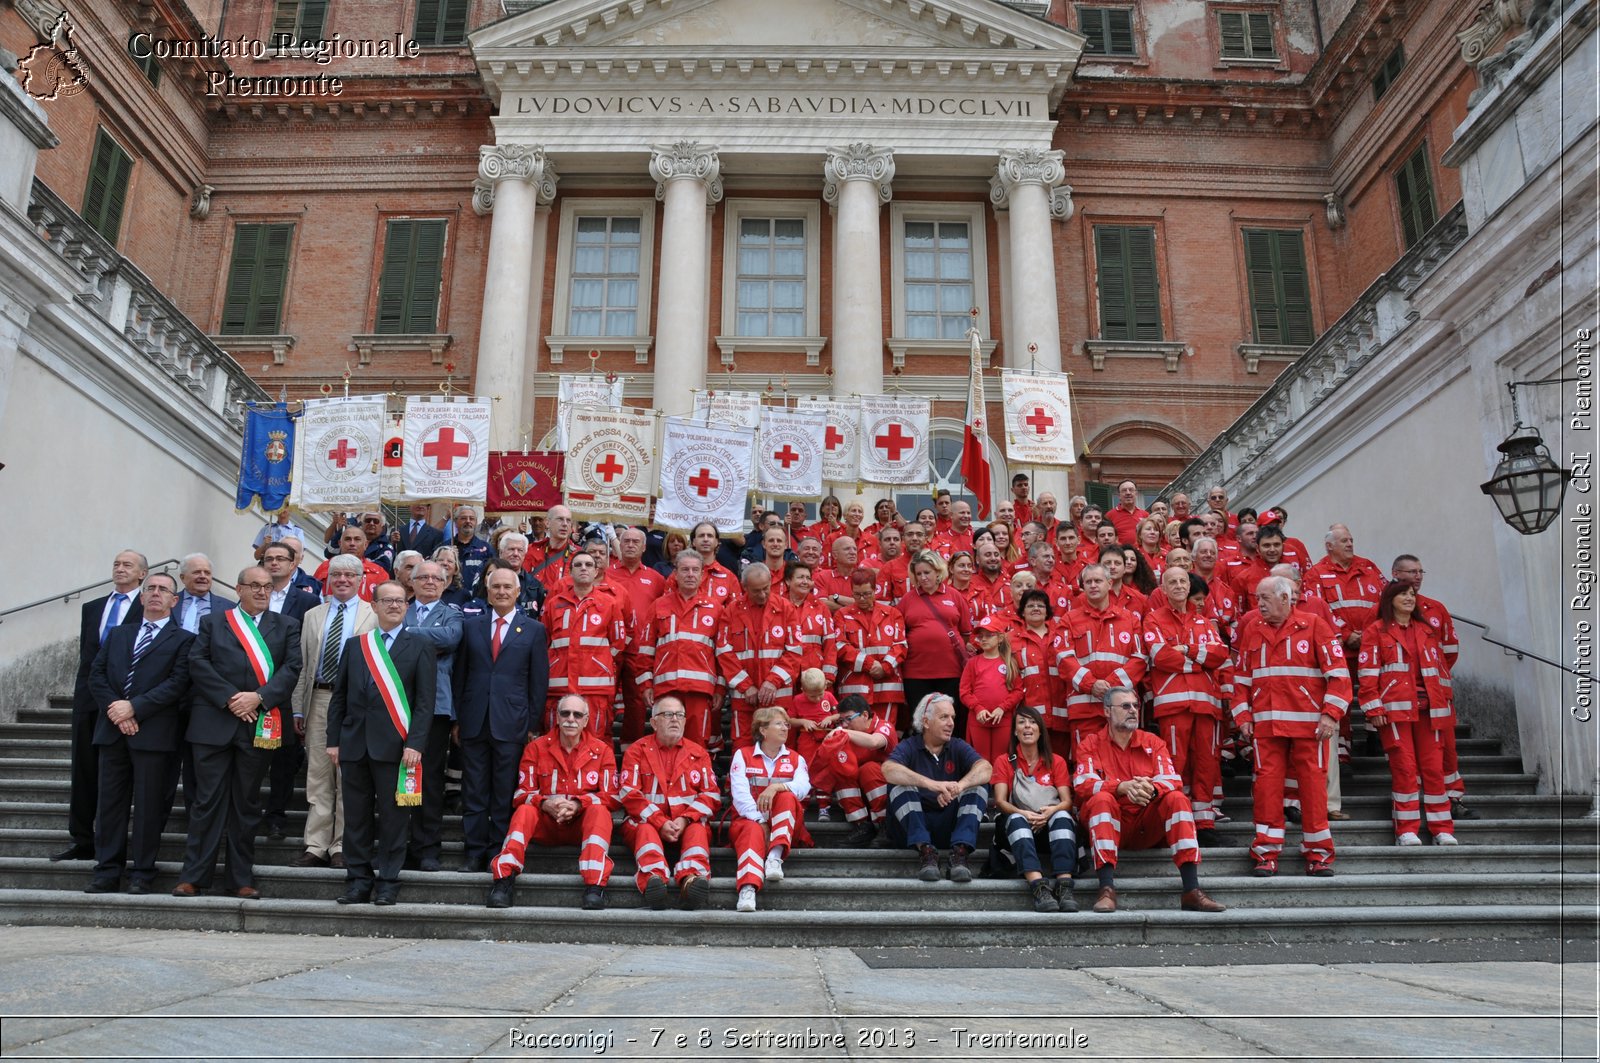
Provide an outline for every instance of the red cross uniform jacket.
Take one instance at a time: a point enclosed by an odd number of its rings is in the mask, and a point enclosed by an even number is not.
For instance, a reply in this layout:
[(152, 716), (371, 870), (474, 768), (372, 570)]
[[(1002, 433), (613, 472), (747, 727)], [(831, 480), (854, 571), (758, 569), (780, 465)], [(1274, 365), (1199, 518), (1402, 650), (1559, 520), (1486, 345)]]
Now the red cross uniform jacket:
[(721, 796), (710, 756), (702, 746), (685, 738), (669, 749), (661, 746), (656, 736), (650, 734), (633, 743), (624, 758), (619, 789), (619, 798), (629, 821), (657, 825), (680, 816), (691, 822), (708, 822), (720, 806)]
[(838, 669), (837, 628), (835, 615), (813, 594), (795, 608), (796, 624), (801, 650), (800, 671), (816, 668), (823, 671), (831, 687), (836, 678)]
[(568, 574), (570, 560), (580, 549), (571, 539), (560, 549), (553, 548), (550, 539), (546, 538), (529, 544), (523, 563), (523, 570), (532, 573), (547, 592), (554, 590)]
[(1358, 633), (1377, 618), (1377, 609), (1386, 579), (1374, 563), (1366, 558), (1355, 557), (1343, 568), (1326, 555), (1303, 575), (1303, 592), (1307, 595), (1314, 595), (1326, 602), (1335, 618), (1341, 638)]
[(742, 590), (738, 576), (720, 563), (714, 562), (704, 568), (700, 592), (719, 605), (725, 604), (728, 600), (742, 597)]
[(1233, 715), (1236, 724), (1252, 724), (1256, 733), (1266, 737), (1312, 738), (1320, 716), (1325, 713), (1336, 721), (1345, 715), (1352, 693), (1348, 667), (1339, 637), (1322, 619), (1297, 610), (1277, 628), (1259, 619), (1242, 628), (1236, 648)]
[(672, 691), (713, 694), (719, 685), (716, 657), (716, 636), (721, 609), (717, 603), (701, 592), (686, 600), (675, 588), (670, 588), (657, 599), (645, 634), (640, 640), (640, 653), (647, 669), (637, 678), (640, 686), (650, 685), (657, 696)]
[(1068, 720), (1099, 719), (1106, 713), (1101, 700), (1091, 692), (1096, 681), (1104, 680), (1113, 686), (1136, 687), (1143, 678), (1146, 670), (1139, 619), (1110, 600), (1104, 612), (1093, 607), (1082, 597), (1066, 618), (1056, 642), (1057, 670), (1067, 688)]
[(547, 629), (549, 656), (549, 696), (573, 694), (611, 698), (615, 694), (621, 658), (628, 645), (628, 634), (617, 595), (595, 590), (581, 600), (574, 589), (567, 587), (556, 592), (546, 601), (542, 619)]
[(1087, 737), (1074, 751), (1075, 769), (1072, 785), (1075, 798), (1080, 804), (1101, 791), (1114, 793), (1120, 783), (1137, 778), (1149, 778), (1160, 794), (1180, 789), (1182, 783), (1163, 740), (1149, 731), (1135, 730), (1126, 749), (1119, 747), (1106, 730)]
[[(1416, 721), (1423, 712), (1433, 730), (1455, 725), (1450, 676), (1441, 648), (1430, 627), (1415, 617), (1410, 624), (1403, 626), (1376, 620), (1363, 631), (1358, 671), (1360, 702), (1369, 720), (1380, 725), (1386, 722), (1407, 723)], [(1418, 704), (1419, 690), (1426, 694), (1426, 708)]]
[(585, 731), (571, 753), (561, 747), (559, 733), (543, 734), (527, 744), (522, 757), (514, 803), (536, 806), (549, 797), (569, 798), (585, 805), (597, 805), (614, 810), (620, 807), (618, 796), (619, 780), (615, 755), (609, 743)]
[(1228, 648), (1210, 617), (1191, 608), (1177, 614), (1169, 602), (1164, 602), (1143, 617), (1144, 650), (1151, 663), (1146, 682), (1152, 697), (1153, 714), (1156, 718), (1186, 712), (1221, 718), (1224, 710), (1221, 687), (1222, 669), (1229, 659)]
[(1459, 655), (1458, 639), (1451, 616), (1447, 609), (1439, 601), (1419, 595), (1417, 597), (1416, 616), (1428, 624), (1438, 641), (1447, 666), (1452, 670)]
[(744, 698), (754, 708), (756, 692), (762, 685), (770, 683), (780, 704), (787, 704), (797, 685), (802, 657), (797, 611), (790, 602), (776, 594), (769, 594), (767, 602), (759, 607), (741, 597), (723, 608), (718, 636), (717, 659), (721, 675), (734, 697)]
[[(838, 690), (841, 697), (851, 694), (861, 694), (872, 705), (896, 705), (906, 700), (900, 670), (905, 658), (907, 647), (903, 616), (893, 606), (875, 605), (869, 614), (852, 605), (841, 609), (837, 617)], [(883, 665), (884, 675), (874, 680), (869, 671), (874, 663)]]
[(1022, 694), (1021, 704), (1037, 709), (1048, 720), (1052, 706), (1061, 699), (1060, 680), (1056, 665), (1056, 654), (1053, 648), (1064, 622), (1057, 621), (1048, 624), (1043, 636), (1021, 624), (1009, 634), (1011, 648), (1019, 666)]

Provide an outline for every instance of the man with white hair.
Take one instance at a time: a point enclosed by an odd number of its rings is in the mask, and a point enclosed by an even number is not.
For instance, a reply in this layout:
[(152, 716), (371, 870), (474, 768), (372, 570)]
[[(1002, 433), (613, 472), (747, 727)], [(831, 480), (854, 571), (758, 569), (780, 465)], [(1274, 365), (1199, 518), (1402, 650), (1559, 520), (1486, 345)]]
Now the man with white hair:
[[(1377, 618), (1377, 608), (1387, 579), (1374, 562), (1355, 553), (1352, 533), (1347, 526), (1335, 523), (1324, 534), (1325, 556), (1306, 571), (1303, 580), (1305, 593), (1322, 598), (1332, 611), (1354, 683), (1356, 663), (1359, 658), (1362, 631)], [(1350, 756), (1351, 720), (1342, 720), (1339, 741), (1339, 761), (1347, 764)], [(1369, 740), (1375, 745), (1375, 732), (1366, 730)]]
[(232, 605), (232, 601), (214, 591), (212, 563), (204, 553), (192, 553), (181, 559), (178, 575), (182, 588), (172, 609), (172, 614), (184, 630), (194, 634), (198, 632), (200, 624), (214, 610), (221, 611)]
[[(516, 567), (519, 574), (519, 586), (517, 609), (536, 619), (541, 616), (546, 596), (546, 588), (535, 574), (527, 569), (526, 560), (530, 547), (529, 539), (519, 532), (511, 531), (500, 535), (497, 545), (498, 559)], [(487, 599), (485, 580), (480, 580), (477, 589), (477, 597)]]
[(494, 559), (494, 551), (486, 540), (476, 535), (479, 524), (478, 513), (474, 507), (466, 505), (456, 507), (453, 516), (454, 534), (449, 544), (456, 549), (461, 587), (473, 590), (478, 587), (482, 571), (489, 561)]
[(950, 847), (949, 876), (953, 882), (971, 882), (974, 872), (967, 862), (977, 843), (980, 823), (988, 802), (992, 765), (964, 740), (954, 737), (956, 718), (954, 701), (947, 695), (931, 692), (916, 708), (912, 720), (913, 733), (896, 746), (883, 766), (883, 776), (891, 788), (887, 835), (893, 846), (914, 848), (919, 853), (918, 879), (929, 883), (941, 878), (938, 846)]
[(547, 591), (553, 590), (567, 576), (570, 558), (582, 549), (573, 539), (574, 522), (570, 508), (559, 504), (549, 508), (546, 517), (547, 538), (526, 545), (526, 555), (522, 562), (525, 569), (542, 584)]
[(1336, 731), (1353, 695), (1350, 677), (1338, 636), (1322, 619), (1294, 610), (1295, 590), (1291, 580), (1270, 576), (1256, 588), (1260, 618), (1241, 632), (1237, 643), (1232, 713), (1242, 738), (1254, 742), (1257, 770), (1253, 790), (1256, 833), (1251, 849), (1255, 876), (1275, 875), (1284, 840), (1284, 779), (1291, 772), (1299, 782), (1302, 805), (1302, 848), (1310, 875), (1325, 876), (1333, 874), (1334, 847), (1327, 814), (1327, 761), (1325, 743)]

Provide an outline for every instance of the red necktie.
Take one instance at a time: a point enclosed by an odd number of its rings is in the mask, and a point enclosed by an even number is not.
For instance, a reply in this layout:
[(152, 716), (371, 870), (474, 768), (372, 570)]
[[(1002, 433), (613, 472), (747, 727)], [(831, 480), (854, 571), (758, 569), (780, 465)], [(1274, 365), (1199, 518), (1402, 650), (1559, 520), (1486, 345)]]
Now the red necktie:
[(492, 659), (497, 660), (502, 644), (504, 629), (504, 625), (508, 622), (503, 618), (496, 618), (495, 623), (495, 628), (492, 641)]

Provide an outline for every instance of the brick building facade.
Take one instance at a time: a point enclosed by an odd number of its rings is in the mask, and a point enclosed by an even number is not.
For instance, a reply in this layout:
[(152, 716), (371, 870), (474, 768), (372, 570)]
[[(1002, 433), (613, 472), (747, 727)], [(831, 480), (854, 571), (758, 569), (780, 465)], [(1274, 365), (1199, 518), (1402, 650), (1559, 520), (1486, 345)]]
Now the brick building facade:
[[(1471, 6), (1396, 0), (1014, 2), (991, 0), (398, 0), (70, 0), (66, 9), (84, 88), (44, 104), (61, 146), (40, 156), (38, 178), (87, 217), (268, 390), (307, 398), (351, 370), (351, 392), (432, 390), (446, 379), (494, 396), (501, 444), (541, 439), (555, 419), (555, 372), (614, 371), (627, 377), (627, 401), (678, 412), (691, 388), (714, 386), (820, 395), (900, 388), (935, 399), (937, 479), (948, 479), (964, 403), (967, 307), (976, 306), (992, 365), (1059, 367), (1073, 374), (1080, 459), (1070, 486), (1131, 476), (1151, 488), (1175, 476), (1461, 194), (1456, 172), (1439, 164), (1475, 82), (1456, 37), (1475, 17)], [(30, 0), (0, 10), (0, 46), (24, 55), (54, 30), (56, 8)]]

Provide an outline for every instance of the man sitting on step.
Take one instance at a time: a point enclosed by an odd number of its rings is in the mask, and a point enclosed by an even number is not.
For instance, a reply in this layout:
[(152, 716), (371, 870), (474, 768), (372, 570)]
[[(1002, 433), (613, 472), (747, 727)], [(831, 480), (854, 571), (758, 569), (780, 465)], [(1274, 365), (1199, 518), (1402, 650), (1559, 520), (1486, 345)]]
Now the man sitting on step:
[[(684, 738), (686, 710), (682, 701), (672, 694), (654, 700), (650, 722), (653, 732), (630, 745), (623, 762), (618, 795), (627, 814), (622, 828), (625, 841), (633, 848), (637, 869), (636, 882), (649, 908), (660, 911), (668, 905), (668, 880), (678, 884), (682, 906), (690, 911), (703, 907), (710, 896), (710, 822), (722, 799), (710, 755), (702, 745)], [(670, 870), (664, 849), (676, 845), (680, 858)]]
[(896, 845), (916, 849), (919, 854), (918, 878), (930, 882), (940, 879), (938, 846), (950, 846), (949, 876), (953, 882), (971, 882), (974, 873), (967, 860), (977, 844), (980, 821), (988, 801), (992, 765), (965, 741), (955, 738), (955, 704), (947, 694), (931, 693), (915, 709), (912, 724), (914, 733), (898, 744), (883, 767), (883, 776), (891, 788), (886, 836)]

